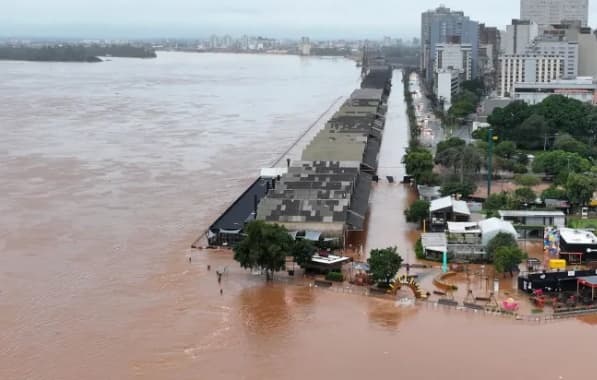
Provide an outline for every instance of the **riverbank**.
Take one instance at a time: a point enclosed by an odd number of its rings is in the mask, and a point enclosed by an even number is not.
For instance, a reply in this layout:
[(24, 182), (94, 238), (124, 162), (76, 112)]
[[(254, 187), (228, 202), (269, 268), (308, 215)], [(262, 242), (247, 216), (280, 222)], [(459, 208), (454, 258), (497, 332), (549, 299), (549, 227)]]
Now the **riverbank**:
[(156, 54), (154, 50), (147, 47), (127, 45), (102, 45), (94, 44), (90, 45), (74, 44), (62, 44), (60, 45), (34, 46), (16, 45), (0, 45), (0, 60), (30, 61), (39, 62), (82, 62), (93, 63), (104, 61), (99, 57), (143, 58), (155, 58)]

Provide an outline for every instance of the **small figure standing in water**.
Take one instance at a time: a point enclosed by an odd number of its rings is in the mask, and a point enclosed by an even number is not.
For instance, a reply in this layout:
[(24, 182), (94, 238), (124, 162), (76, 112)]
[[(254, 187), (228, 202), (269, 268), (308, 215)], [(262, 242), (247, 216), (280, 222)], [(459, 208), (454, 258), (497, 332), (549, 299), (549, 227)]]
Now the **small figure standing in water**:
[(223, 290), (224, 289), (220, 288), (220, 295), (223, 295)]
[(211, 266), (209, 265), (207, 265), (207, 270), (210, 271), (211, 270)]
[(193, 262), (192, 261), (192, 257), (190, 255), (188, 258), (189, 263)]

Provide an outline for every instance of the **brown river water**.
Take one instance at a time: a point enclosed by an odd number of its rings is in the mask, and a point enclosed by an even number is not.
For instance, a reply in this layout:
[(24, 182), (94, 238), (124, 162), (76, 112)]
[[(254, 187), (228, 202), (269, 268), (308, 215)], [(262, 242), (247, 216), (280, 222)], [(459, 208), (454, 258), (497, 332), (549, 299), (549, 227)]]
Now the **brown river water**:
[[(268, 166), (331, 105), (358, 85), (358, 71), (350, 61), (277, 56), (162, 54), (155, 60), (116, 59), (98, 64), (0, 62), (0, 379), (358, 379), (375, 377), (409, 379), (591, 379), (597, 377), (594, 350), (597, 334), (592, 318), (535, 324), (494, 317), (422, 307), (402, 309), (390, 301), (299, 286), (280, 281), (268, 285), (259, 277), (238, 268), (228, 252), (190, 250), (191, 241), (255, 178), (260, 167)], [(395, 245), (409, 260), (412, 256), (413, 227), (404, 224), (402, 212), (411, 196), (404, 186), (381, 181), (373, 192), (366, 249)], [(400, 161), (407, 134), (400, 74), (396, 73), (380, 161), (380, 175), (402, 175)], [(227, 268), (220, 293), (214, 270)]]

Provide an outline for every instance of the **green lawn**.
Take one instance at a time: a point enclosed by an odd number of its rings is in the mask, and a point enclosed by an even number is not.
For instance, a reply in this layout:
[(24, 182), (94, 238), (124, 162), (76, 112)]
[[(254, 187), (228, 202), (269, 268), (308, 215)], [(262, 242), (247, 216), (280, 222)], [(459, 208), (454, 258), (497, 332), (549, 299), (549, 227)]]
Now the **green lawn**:
[(594, 218), (590, 219), (582, 219), (577, 217), (571, 218), (573, 217), (569, 217), (568, 222), (568, 226), (572, 228), (590, 228), (597, 229), (597, 219)]

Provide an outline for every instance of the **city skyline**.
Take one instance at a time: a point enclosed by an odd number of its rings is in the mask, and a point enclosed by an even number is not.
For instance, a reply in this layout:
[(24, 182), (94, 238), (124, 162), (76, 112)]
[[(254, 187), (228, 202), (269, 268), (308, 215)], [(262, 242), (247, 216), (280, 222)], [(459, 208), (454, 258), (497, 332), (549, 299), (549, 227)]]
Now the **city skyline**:
[[(124, 4), (117, 0), (91, 1), (55, 0), (50, 4), (41, 0), (24, 0), (17, 2), (0, 1), (3, 11), (0, 17), (0, 37), (17, 37), (21, 36), (38, 37), (105, 38), (154, 38), (161, 37), (184, 38), (204, 38), (211, 34), (252, 35), (264, 35), (275, 38), (296, 38), (305, 35), (315, 38), (379, 38), (387, 35), (405, 38), (419, 37), (420, 13), (440, 6), (442, 2), (425, 0), (414, 3), (401, 4), (388, 0), (381, 0), (373, 7), (355, 1), (341, 4), (332, 0), (309, 0), (302, 2), (299, 7), (270, 0), (255, 0), (249, 4), (236, 0), (197, 4), (187, 0), (173, 0), (166, 2), (131, 0)], [(505, 0), (498, 9), (488, 12), (486, 3), (461, 0), (442, 3), (451, 9), (463, 11), (466, 15), (477, 21), (502, 28), (520, 15), (520, 0)], [(590, 4), (589, 25), (595, 28), (597, 23), (597, 1)]]

